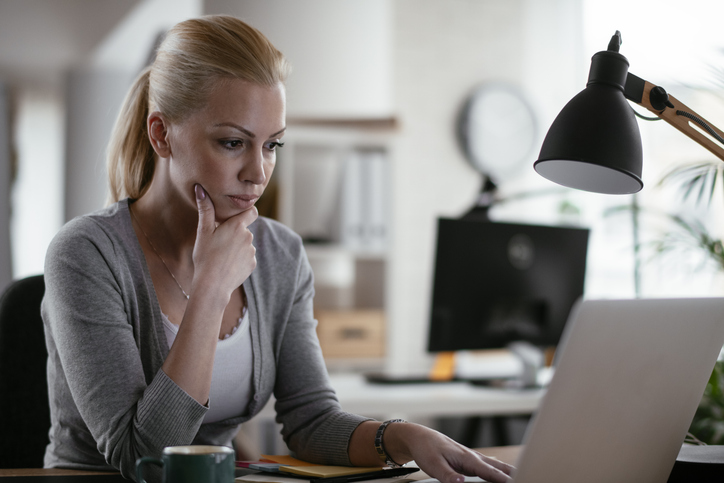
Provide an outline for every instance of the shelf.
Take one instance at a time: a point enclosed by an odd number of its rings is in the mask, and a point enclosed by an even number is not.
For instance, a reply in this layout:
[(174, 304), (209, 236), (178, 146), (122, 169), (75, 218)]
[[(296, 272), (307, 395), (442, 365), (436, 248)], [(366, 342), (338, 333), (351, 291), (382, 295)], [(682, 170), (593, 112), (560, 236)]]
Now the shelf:
[(324, 118), (314, 118), (288, 117), (287, 122), (288, 126), (293, 127), (303, 126), (336, 129), (349, 129), (369, 131), (397, 131), (399, 128), (399, 122), (396, 117), (382, 118), (369, 118), (365, 119), (357, 118), (351, 118), (347, 119), (341, 118), (336, 119)]
[[(286, 146), (279, 152), (277, 172), (279, 220), (303, 237), (307, 257), (314, 274), (315, 297), (314, 304), (319, 323), (320, 340), (326, 348), (325, 359), (330, 369), (358, 369), (369, 370), (380, 367), (384, 361), (386, 325), (385, 318), (389, 233), (389, 212), (391, 164), (389, 155), (398, 124), (394, 118), (365, 119), (332, 119), (288, 118), (288, 129), (284, 138)], [(376, 328), (373, 336), (366, 331)]]
[(385, 260), (387, 252), (385, 249), (377, 249), (353, 248), (345, 246), (341, 244), (333, 243), (326, 244), (318, 243), (305, 243), (304, 245), (308, 258), (313, 258), (326, 257), (335, 255), (350, 256), (356, 259), (369, 260)]

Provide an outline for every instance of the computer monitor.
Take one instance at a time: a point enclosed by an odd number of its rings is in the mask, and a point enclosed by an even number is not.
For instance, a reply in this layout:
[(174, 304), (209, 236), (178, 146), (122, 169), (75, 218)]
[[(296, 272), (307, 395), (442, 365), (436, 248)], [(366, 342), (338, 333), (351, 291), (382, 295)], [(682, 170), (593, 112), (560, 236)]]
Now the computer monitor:
[(552, 346), (558, 343), (572, 306), (583, 293), (589, 229), (531, 225), (439, 218), (428, 348), (430, 352), (504, 348), (511, 342), (525, 341), (538, 346)]

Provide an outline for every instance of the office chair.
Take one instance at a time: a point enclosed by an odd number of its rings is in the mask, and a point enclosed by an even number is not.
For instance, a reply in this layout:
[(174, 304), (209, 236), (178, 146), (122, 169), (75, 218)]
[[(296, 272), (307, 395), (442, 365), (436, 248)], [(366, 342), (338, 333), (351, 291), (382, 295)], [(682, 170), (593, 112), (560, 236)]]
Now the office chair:
[(45, 290), (43, 274), (15, 281), (5, 291), (0, 299), (0, 468), (42, 468), (45, 449), (49, 441), (50, 417), (46, 369), (47, 355), (43, 325), (40, 313), (40, 306)]

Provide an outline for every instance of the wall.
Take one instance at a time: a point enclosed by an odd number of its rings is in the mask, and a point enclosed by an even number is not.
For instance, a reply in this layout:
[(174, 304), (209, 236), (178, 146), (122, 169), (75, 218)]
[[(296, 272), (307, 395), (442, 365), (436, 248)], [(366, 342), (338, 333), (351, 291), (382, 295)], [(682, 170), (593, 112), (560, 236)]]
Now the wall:
[(65, 102), (67, 107), (66, 130), (64, 220), (68, 221), (73, 218), (96, 210), (105, 206), (108, 190), (106, 163), (106, 149), (114, 123), (124, 97), (133, 79), (133, 72), (123, 69), (80, 67), (71, 70), (66, 77), (66, 93)]
[(17, 174), (12, 187), (12, 216), (10, 228), (12, 239), (13, 265), (13, 278), (22, 278), (43, 272), (45, 253), (50, 242), (63, 222), (63, 185), (65, 180), (63, 166), (64, 132), (64, 105), (60, 86), (25, 86), (16, 92), (15, 100), (16, 104), (14, 119), (14, 138), (17, 155)]
[(522, 75), (522, 1), (508, 2), (456, 0), (450, 2), (403, 0), (395, 3), (395, 96), (401, 131), (393, 153), (393, 194), (394, 228), (388, 294), (390, 319), (388, 369), (393, 372), (425, 370), (424, 363), (437, 216), (458, 216), (471, 206), (480, 183), (480, 177), (466, 162), (455, 143), (454, 126), (456, 116), (465, 96), (476, 85), (486, 79), (518, 81)]
[(389, 117), (392, 113), (392, 69), (391, 47), (392, 36), (391, 13), (393, 2), (389, 0), (306, 0), (302, 2), (293, 0), (204, 0), (205, 14), (230, 14), (243, 19), (261, 31), (291, 62), (293, 70), (287, 84), (288, 118), (359, 119)]
[[(396, 111), (401, 128), (393, 153), (393, 195), (394, 229), (387, 298), (390, 317), (388, 371), (401, 373), (426, 371), (432, 361), (426, 350), (437, 216), (458, 217), (471, 207), (481, 183), (480, 175), (469, 166), (455, 142), (454, 129), (455, 119), (466, 95), (478, 84), (491, 80), (512, 82), (526, 91), (540, 83), (534, 93), (547, 92), (552, 105), (559, 109), (572, 94), (573, 83), (560, 82), (576, 69), (575, 45), (580, 45), (576, 0), (547, 0), (543, 2), (476, 0), (456, 0), (445, 2), (430, 0), (401, 0), (394, 3), (394, 50)], [(557, 57), (559, 76), (551, 75), (540, 55), (550, 55), (558, 49), (573, 55)], [(555, 116), (544, 106), (537, 105), (538, 114), (544, 119)], [(536, 185), (541, 182), (531, 174), (521, 174), (522, 178), (531, 178), (524, 185)], [(553, 86), (552, 92), (545, 91), (546, 83)], [(539, 15), (546, 14), (547, 23), (542, 22)], [(556, 15), (559, 10), (567, 14)]]

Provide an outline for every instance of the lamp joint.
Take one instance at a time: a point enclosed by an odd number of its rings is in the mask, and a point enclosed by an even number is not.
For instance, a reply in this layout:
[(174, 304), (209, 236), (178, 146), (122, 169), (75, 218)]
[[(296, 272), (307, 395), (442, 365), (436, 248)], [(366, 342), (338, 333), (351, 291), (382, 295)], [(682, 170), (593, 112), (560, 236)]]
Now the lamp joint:
[(651, 89), (649, 96), (650, 105), (655, 109), (659, 111), (664, 111), (667, 107), (674, 108), (673, 104), (669, 99), (668, 95), (664, 88), (659, 86), (656, 86)]

